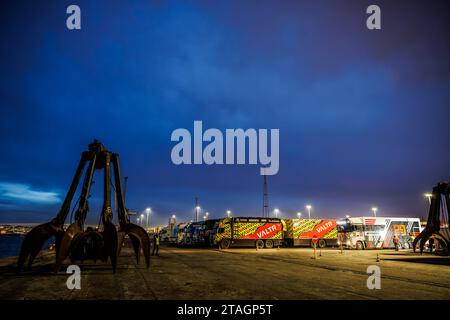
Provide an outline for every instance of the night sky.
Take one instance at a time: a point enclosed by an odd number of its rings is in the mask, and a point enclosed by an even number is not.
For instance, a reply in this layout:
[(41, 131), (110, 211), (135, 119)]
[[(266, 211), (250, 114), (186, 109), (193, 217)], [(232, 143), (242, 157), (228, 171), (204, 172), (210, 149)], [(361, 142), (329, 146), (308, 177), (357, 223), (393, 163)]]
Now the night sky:
[[(312, 1), (38, 1), (2, 1), (0, 12), (0, 222), (44, 222), (56, 214), (68, 188), (81, 153), (94, 138), (101, 140), (107, 148), (120, 154), (122, 174), (128, 176), (127, 207), (135, 211), (152, 207), (151, 223), (165, 223), (172, 213), (182, 220), (192, 219), (196, 195), (202, 208), (213, 217), (223, 216), (228, 208), (236, 216), (260, 215), (262, 210), (262, 180), (258, 165), (174, 165), (171, 161), (171, 132), (179, 127), (192, 131), (194, 120), (202, 120), (204, 128), (280, 129), (280, 171), (268, 179), (270, 209), (279, 208), (282, 216), (292, 217), (311, 202), (313, 217), (341, 218), (345, 215), (371, 215), (371, 206), (378, 206), (378, 216), (427, 217), (427, 203), (423, 195), (439, 181), (450, 179), (450, 45), (449, 41), (450, 5), (447, 1)], [(102, 177), (100, 171), (95, 178), (88, 221), (96, 223), (99, 217)], [(369, 4), (379, 4), (382, 15), (382, 30), (371, 31), (366, 28), (366, 9)], [(82, 30), (71, 31), (66, 28), (66, 7), (74, 3), (81, 7)]]

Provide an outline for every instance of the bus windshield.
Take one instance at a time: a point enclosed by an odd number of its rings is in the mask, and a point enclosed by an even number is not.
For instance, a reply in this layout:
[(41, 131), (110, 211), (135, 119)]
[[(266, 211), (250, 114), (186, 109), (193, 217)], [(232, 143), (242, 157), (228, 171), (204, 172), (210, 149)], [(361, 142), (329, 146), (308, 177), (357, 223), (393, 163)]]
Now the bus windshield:
[(360, 231), (358, 232), (364, 231), (364, 226), (360, 224), (354, 225), (356, 224), (346, 223), (344, 224), (340, 224), (337, 226), (338, 232), (345, 232)]

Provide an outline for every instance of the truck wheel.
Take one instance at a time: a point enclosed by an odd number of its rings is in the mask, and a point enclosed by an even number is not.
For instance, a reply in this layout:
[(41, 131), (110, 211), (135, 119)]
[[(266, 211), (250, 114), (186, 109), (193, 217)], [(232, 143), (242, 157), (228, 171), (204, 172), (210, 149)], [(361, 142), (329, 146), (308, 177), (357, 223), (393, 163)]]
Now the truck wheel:
[(260, 239), (258, 239), (255, 244), (257, 249), (263, 249), (264, 247), (264, 241)]
[(269, 248), (273, 248), (274, 245), (273, 240), (269, 240), (271, 239), (267, 240), (266, 239), (265, 246), (265, 247), (271, 249)]
[(324, 239), (320, 239), (318, 242), (318, 246), (319, 248), (323, 248), (326, 247), (326, 241)]
[(220, 247), (223, 249), (228, 249), (230, 246), (230, 240), (228, 239), (222, 239), (220, 243)]
[(364, 246), (362, 242), (360, 241), (359, 240), (356, 244), (356, 249), (359, 250), (363, 250), (364, 248)]

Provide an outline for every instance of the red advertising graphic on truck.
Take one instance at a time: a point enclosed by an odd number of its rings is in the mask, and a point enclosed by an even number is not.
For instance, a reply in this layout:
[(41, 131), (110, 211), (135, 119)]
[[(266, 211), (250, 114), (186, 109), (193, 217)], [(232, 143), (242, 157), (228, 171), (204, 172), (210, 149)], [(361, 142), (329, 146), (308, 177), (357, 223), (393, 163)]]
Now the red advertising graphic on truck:
[(326, 219), (285, 219), (287, 232), (286, 230), (285, 238), (286, 244), (291, 246), (312, 245), (312, 240), (314, 236), (318, 238), (318, 246), (321, 247), (337, 245), (337, 225), (336, 220)]
[(242, 236), (241, 239), (269, 239), (277, 235), (281, 230), (282, 232), (282, 227), (281, 223), (276, 223), (278, 224), (272, 223), (267, 223), (257, 228), (255, 232), (251, 234)]
[(336, 221), (334, 220), (321, 220), (321, 222), (316, 225), (313, 230), (306, 231), (298, 234), (297, 238), (302, 239), (309, 239), (315, 236), (318, 238), (323, 238), (330, 232), (331, 232), (336, 229)]

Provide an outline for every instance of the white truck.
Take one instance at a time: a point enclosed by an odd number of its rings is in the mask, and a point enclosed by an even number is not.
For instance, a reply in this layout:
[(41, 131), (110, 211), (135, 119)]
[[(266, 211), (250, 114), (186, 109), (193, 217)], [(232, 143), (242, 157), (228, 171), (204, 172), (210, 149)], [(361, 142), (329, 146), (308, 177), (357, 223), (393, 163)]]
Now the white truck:
[(348, 248), (355, 248), (359, 250), (376, 248), (380, 249), (387, 248), (394, 248), (393, 240), (394, 234), (399, 240), (399, 248), (412, 248), (411, 240), (412, 236), (416, 237), (422, 230), (419, 218), (380, 217), (350, 217), (345, 219), (338, 221), (338, 244)]

